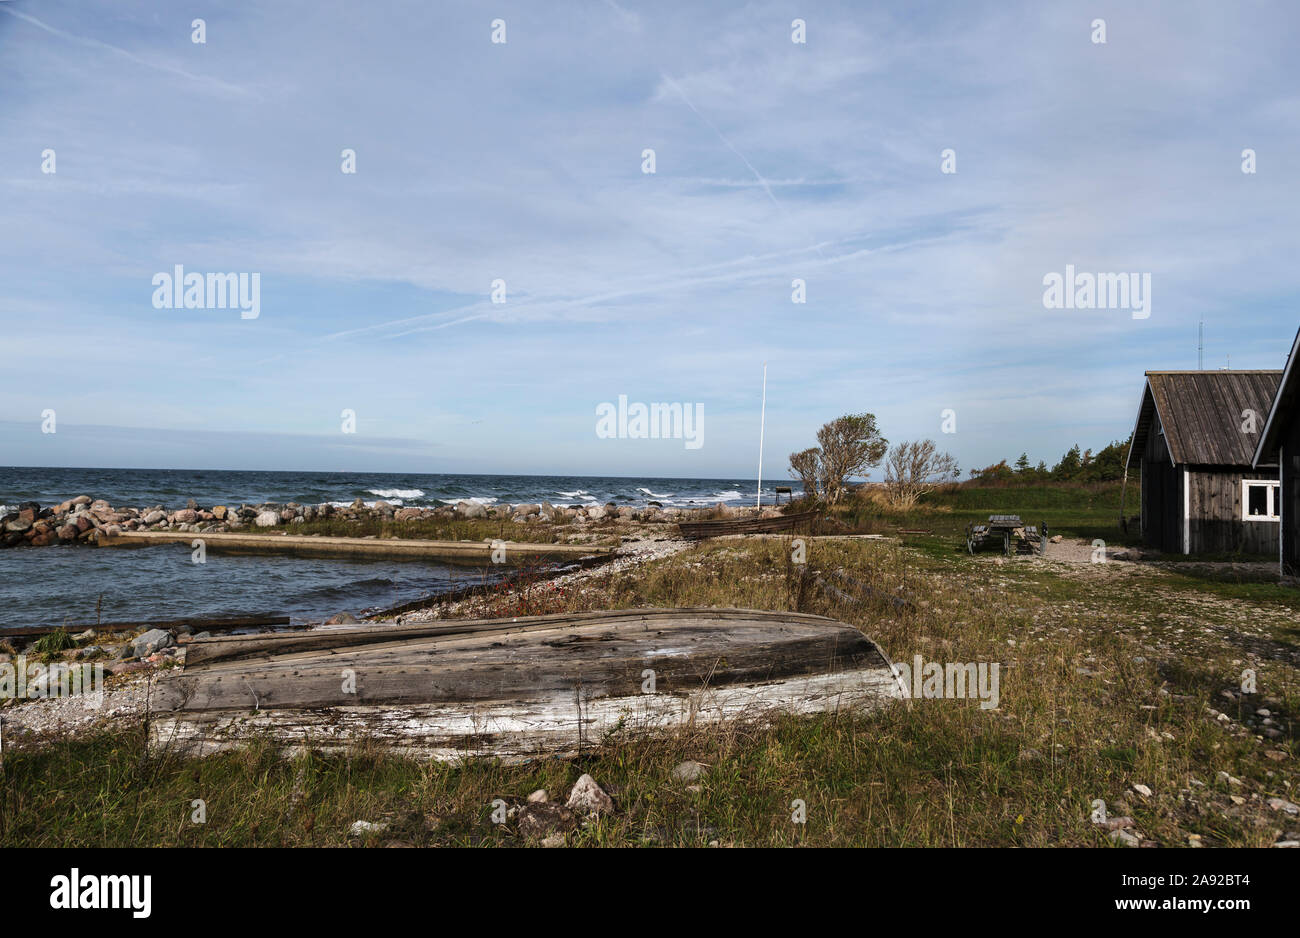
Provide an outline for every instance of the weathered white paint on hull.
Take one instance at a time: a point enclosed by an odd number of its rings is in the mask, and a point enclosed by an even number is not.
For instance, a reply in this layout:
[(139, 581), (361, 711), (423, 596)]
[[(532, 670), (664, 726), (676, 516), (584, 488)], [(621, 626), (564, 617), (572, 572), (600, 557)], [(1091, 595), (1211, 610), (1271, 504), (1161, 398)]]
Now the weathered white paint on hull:
[(872, 710), (905, 696), (889, 669), (875, 667), (829, 674), (811, 675), (754, 685), (736, 685), (702, 689), (689, 694), (648, 694), (577, 701), (576, 695), (554, 696), (544, 700), (497, 703), (469, 708), (438, 705), (338, 707), (318, 710), (208, 711), (155, 719), (151, 725), (152, 743), (197, 755), (236, 746), (256, 737), (269, 738), (287, 747), (339, 751), (364, 738), (384, 743), (396, 752), (443, 762), (490, 756), (512, 763), (543, 757), (568, 757), (604, 741), (612, 731), (622, 738), (732, 721), (767, 722), (781, 714), (809, 714)]

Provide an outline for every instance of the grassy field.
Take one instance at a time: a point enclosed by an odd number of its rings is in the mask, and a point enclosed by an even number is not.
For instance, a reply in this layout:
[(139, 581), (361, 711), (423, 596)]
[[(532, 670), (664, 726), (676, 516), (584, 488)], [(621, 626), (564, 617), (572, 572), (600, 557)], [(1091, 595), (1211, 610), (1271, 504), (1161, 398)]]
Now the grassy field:
[[(1160, 846), (1265, 846), (1297, 834), (1300, 820), (1268, 801), (1296, 802), (1297, 709), (1300, 705), (1300, 590), (1280, 586), (1253, 572), (1212, 565), (1074, 564), (912, 547), (891, 542), (819, 539), (808, 542), (807, 565), (793, 563), (789, 538), (710, 541), (636, 569), (594, 577), (579, 589), (541, 591), (522, 600), (522, 612), (679, 605), (743, 606), (824, 613), (859, 626), (896, 661), (999, 662), (1000, 706), (981, 710), (978, 700), (917, 699), (871, 713), (781, 719), (776, 725), (739, 724), (652, 738), (611, 736), (577, 759), (508, 766), (482, 760), (455, 767), (397, 758), (362, 740), (346, 755), (303, 754), (287, 759), (265, 743), (196, 761), (144, 750), (139, 726), (76, 740), (54, 738), (7, 754), (0, 812), (0, 843), (7, 845), (511, 845), (523, 843), (511, 824), (491, 823), (494, 798), (518, 805), (537, 787), (561, 798), (580, 774), (588, 771), (615, 797), (617, 813), (568, 836), (570, 845), (1111, 846), (1115, 841), (1089, 818), (1102, 800), (1109, 818), (1131, 818), (1130, 835)], [(896, 519), (908, 528), (963, 523), (964, 513), (1057, 511), (1061, 528), (1086, 539), (1114, 514), (1103, 491), (1070, 509), (1067, 495), (979, 492)], [(810, 571), (844, 569), (874, 588), (873, 599), (843, 602), (816, 590)], [(671, 778), (672, 768), (688, 758), (708, 767), (696, 791)], [(350, 839), (347, 829), (358, 819), (389, 822), (383, 834)], [(1246, 668), (1256, 672), (1256, 693), (1239, 692)], [(194, 799), (206, 802), (206, 823), (192, 823)], [(791, 822), (795, 799), (806, 803), (806, 824)]]
[[(883, 499), (870, 497), (870, 492), (831, 509), (830, 514), (856, 532), (895, 534), (900, 528), (931, 531), (957, 545), (970, 522), (985, 522), (991, 514), (1016, 514), (1029, 524), (1047, 523), (1050, 532), (1081, 539), (1101, 538), (1109, 544), (1137, 543), (1137, 537), (1122, 532), (1119, 525), (1121, 494), (1121, 483), (1113, 482), (1090, 485), (1046, 484), (1018, 486), (950, 486), (925, 496), (915, 508), (905, 512), (888, 508)], [(1137, 514), (1137, 486), (1130, 484), (1124, 512), (1130, 515)]]

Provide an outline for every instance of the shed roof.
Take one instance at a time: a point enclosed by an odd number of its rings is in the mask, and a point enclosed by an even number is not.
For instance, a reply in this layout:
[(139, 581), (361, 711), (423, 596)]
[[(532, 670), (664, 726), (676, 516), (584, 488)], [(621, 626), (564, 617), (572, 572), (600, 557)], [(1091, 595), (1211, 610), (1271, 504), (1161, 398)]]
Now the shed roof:
[[(1251, 467), (1256, 447), (1282, 376), (1281, 370), (1198, 370), (1194, 371), (1148, 371), (1128, 459), (1131, 467), (1144, 450), (1146, 441), (1158, 415), (1172, 463)], [(1247, 411), (1254, 411), (1255, 429), (1253, 433), (1243, 429), (1250, 419)]]
[(1269, 464), (1276, 461), (1277, 453), (1284, 427), (1296, 419), (1300, 410), (1300, 369), (1295, 366), (1300, 353), (1300, 331), (1298, 331), (1292, 347), (1277, 391), (1268, 414), (1264, 429), (1260, 436), (1253, 458), (1253, 465)]

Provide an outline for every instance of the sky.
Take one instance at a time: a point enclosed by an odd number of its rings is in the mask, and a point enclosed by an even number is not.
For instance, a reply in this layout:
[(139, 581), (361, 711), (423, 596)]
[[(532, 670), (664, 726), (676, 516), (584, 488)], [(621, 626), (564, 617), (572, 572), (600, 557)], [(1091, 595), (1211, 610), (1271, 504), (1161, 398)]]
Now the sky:
[[(785, 477), (789, 453), (813, 445), (818, 426), (844, 413), (872, 412), (889, 441), (932, 438), (967, 470), (1026, 453), (1051, 465), (1074, 443), (1097, 449), (1131, 431), (1146, 369), (1196, 368), (1198, 324), (1203, 323), (1205, 367), (1281, 368), (1300, 322), (1297, 205), (1300, 188), (1300, 8), (1287, 2), (705, 3), (678, 2), (302, 3), (0, 0), (0, 465), (754, 477), (767, 363), (764, 477)], [(1044, 277), (1074, 270), (1150, 274), (1148, 318), (1122, 308), (1046, 308)], [(184, 271), (257, 274), (261, 298), (256, 319), (235, 308), (157, 308), (155, 275)], [(702, 442), (598, 436), (597, 408), (626, 400), (703, 407)]]

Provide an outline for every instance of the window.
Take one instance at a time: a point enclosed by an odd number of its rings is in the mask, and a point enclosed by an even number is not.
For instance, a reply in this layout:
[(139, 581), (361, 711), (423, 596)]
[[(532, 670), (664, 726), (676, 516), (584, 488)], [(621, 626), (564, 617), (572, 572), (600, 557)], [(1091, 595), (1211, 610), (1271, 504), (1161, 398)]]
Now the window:
[(1242, 500), (1243, 520), (1250, 521), (1278, 521), (1279, 495), (1280, 483), (1264, 480), (1242, 480), (1243, 494)]

